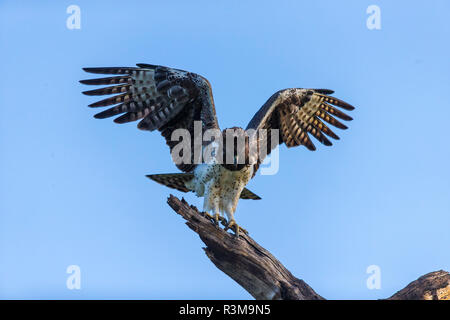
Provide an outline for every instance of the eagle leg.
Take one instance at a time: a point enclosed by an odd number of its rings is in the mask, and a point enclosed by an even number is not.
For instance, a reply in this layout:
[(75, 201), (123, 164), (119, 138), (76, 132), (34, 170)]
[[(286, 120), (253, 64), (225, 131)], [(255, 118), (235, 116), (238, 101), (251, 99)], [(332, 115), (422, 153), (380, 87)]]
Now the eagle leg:
[(214, 217), (214, 221), (217, 226), (219, 226), (219, 221), (223, 221), (226, 219), (219, 214), (221, 213), (215, 213)]

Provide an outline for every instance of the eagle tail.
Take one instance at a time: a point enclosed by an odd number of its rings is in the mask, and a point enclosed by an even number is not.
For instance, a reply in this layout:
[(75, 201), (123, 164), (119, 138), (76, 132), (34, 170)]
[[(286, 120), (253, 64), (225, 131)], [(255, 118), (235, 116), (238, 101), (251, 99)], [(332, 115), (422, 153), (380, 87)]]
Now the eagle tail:
[[(183, 192), (193, 191), (187, 188), (186, 183), (194, 178), (194, 173), (170, 173), (168, 174), (157, 174), (145, 175), (150, 179), (158, 183), (166, 186)], [(251, 191), (246, 188), (244, 188), (240, 196), (241, 199), (246, 199), (259, 200), (262, 198), (257, 195)]]
[(262, 198), (260, 197), (248, 189), (246, 188), (245, 187), (241, 193), (240, 198), (243, 199), (259, 200)]
[(150, 179), (158, 183), (166, 186), (183, 192), (187, 192), (192, 191), (187, 188), (186, 183), (194, 178), (194, 173), (170, 173), (168, 174), (157, 174), (145, 175)]

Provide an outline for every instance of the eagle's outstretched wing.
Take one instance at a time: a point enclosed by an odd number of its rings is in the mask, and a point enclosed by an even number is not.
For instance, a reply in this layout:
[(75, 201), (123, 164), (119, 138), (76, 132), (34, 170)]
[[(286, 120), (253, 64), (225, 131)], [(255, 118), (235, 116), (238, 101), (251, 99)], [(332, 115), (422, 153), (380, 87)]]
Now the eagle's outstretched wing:
[[(313, 152), (316, 149), (308, 134), (309, 134), (325, 145), (332, 146), (331, 142), (325, 135), (337, 140), (339, 137), (326, 125), (321, 120), (341, 129), (347, 129), (347, 127), (332, 116), (348, 121), (353, 119), (332, 105), (340, 107), (346, 110), (354, 110), (353, 106), (339, 99), (329, 96), (334, 91), (326, 89), (307, 89), (295, 88), (290, 89), (281, 90), (272, 95), (268, 100), (258, 111), (251, 120), (246, 129), (252, 129), (256, 130), (263, 129), (268, 129), (267, 136), (263, 135), (258, 136), (258, 150), (261, 149), (262, 144), (266, 144), (264, 147), (268, 154), (275, 147), (279, 144), (285, 143), (287, 147), (292, 147), (303, 145)], [(279, 140), (272, 143), (271, 138), (270, 129), (279, 129)], [(258, 157), (254, 172), (255, 173), (264, 158)]]
[[(102, 107), (116, 105), (93, 116), (101, 119), (119, 115), (113, 122), (124, 123), (139, 120), (138, 128), (144, 130), (159, 130), (171, 149), (179, 142), (171, 140), (172, 132), (177, 129), (187, 129), (190, 133), (191, 139), (194, 140), (194, 121), (201, 121), (203, 130), (214, 128), (219, 129), (210, 84), (206, 79), (199, 75), (185, 71), (166, 67), (146, 64), (137, 64), (138, 67), (127, 67), (83, 68), (86, 72), (98, 74), (110, 74), (116, 76), (79, 81), (83, 84), (92, 85), (114, 85), (82, 92), (87, 95), (107, 95), (116, 94), (115, 96), (90, 104), (89, 107)], [(194, 153), (191, 149), (191, 161), (187, 163), (177, 163), (177, 168), (188, 173), (194, 169)], [(191, 148), (195, 147), (192, 140)]]

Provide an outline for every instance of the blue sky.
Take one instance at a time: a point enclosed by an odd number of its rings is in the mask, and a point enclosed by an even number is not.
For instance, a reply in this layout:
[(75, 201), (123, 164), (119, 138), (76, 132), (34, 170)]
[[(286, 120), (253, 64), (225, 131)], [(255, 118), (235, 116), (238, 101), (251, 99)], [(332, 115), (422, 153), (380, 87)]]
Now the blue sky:
[[(87, 299), (248, 299), (252, 297), (218, 269), (205, 257), (200, 240), (165, 203), (171, 191), (146, 179), (144, 174), (175, 172), (168, 149), (159, 134), (138, 131), (134, 123), (122, 126), (92, 117), (96, 110), (85, 107), (94, 100), (79, 93), (87, 89), (77, 81), (91, 77), (80, 69), (89, 66), (130, 66), (142, 62), (180, 68), (201, 74), (211, 81), (221, 128), (246, 125), (258, 108), (277, 90), (290, 87), (329, 88), (336, 91), (336, 96), (356, 106), (349, 130), (338, 133), (341, 138), (331, 149), (320, 145), (315, 153), (303, 148), (280, 149), (280, 171), (274, 176), (257, 176), (248, 186), (264, 200), (239, 202), (235, 218), (263, 246), (272, 252), (293, 274), (309, 283), (319, 294), (330, 299), (374, 299), (387, 297), (424, 273), (441, 269), (450, 270), (450, 155), (448, 126), (450, 77), (448, 1), (417, 2), (397, 1), (292, 1), (163, 2), (130, 0), (121, 2), (97, 1), (1, 1), (0, 6), (0, 64), (3, 75), (0, 80), (0, 298)], [(66, 29), (67, 7), (73, 3), (81, 8), (81, 30)], [(366, 8), (373, 3), (381, 8), (381, 30), (368, 30)], [(81, 270), (81, 290), (68, 290), (66, 284), (68, 265), (78, 265)], [(381, 290), (368, 290), (366, 267), (377, 264), (381, 270)], [(203, 202), (190, 193), (185, 199), (198, 206)]]

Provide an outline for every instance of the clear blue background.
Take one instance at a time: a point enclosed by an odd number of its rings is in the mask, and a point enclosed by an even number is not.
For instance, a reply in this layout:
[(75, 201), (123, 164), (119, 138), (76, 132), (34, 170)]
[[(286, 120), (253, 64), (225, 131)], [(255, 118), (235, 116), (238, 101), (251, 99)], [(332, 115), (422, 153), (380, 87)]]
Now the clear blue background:
[[(291, 272), (311, 285), (318, 293), (329, 299), (372, 299), (388, 297), (421, 275), (439, 269), (450, 269), (450, 157), (448, 121), (450, 117), (449, 1), (370, 1), (230, 1), (224, 2), (200, 1), (125, 1), (1, 1), (0, 6), (0, 151), (0, 298), (91, 299), (97, 298), (170, 299), (246, 299), (252, 297), (218, 269), (205, 257), (200, 240), (165, 203), (170, 190), (145, 179), (145, 174), (177, 171), (160, 134), (138, 131), (134, 123), (122, 126), (91, 118), (96, 110), (85, 107), (96, 100), (79, 93), (87, 88), (77, 81), (91, 77), (80, 69), (87, 66), (131, 66), (139, 62), (172, 66), (202, 74), (211, 81), (221, 127), (245, 126), (257, 109), (277, 90), (288, 87), (330, 88), (336, 90), (336, 96), (357, 106), (350, 127), (330, 149), (320, 145), (315, 153), (303, 147), (289, 150), (281, 148), (280, 172), (273, 176), (257, 176), (249, 187), (264, 198), (260, 201), (240, 201), (236, 218), (258, 242), (280, 259)], [(368, 30), (366, 8), (373, 3), (381, 7), (382, 30)], [(81, 266), (81, 290), (66, 289), (66, 268), (70, 265)], [(66, 29), (67, 7), (73, 3), (81, 7), (81, 30)], [(368, 290), (366, 268), (373, 264), (381, 267), (382, 289)], [(201, 206), (202, 201), (191, 194), (185, 196), (193, 204)]]

